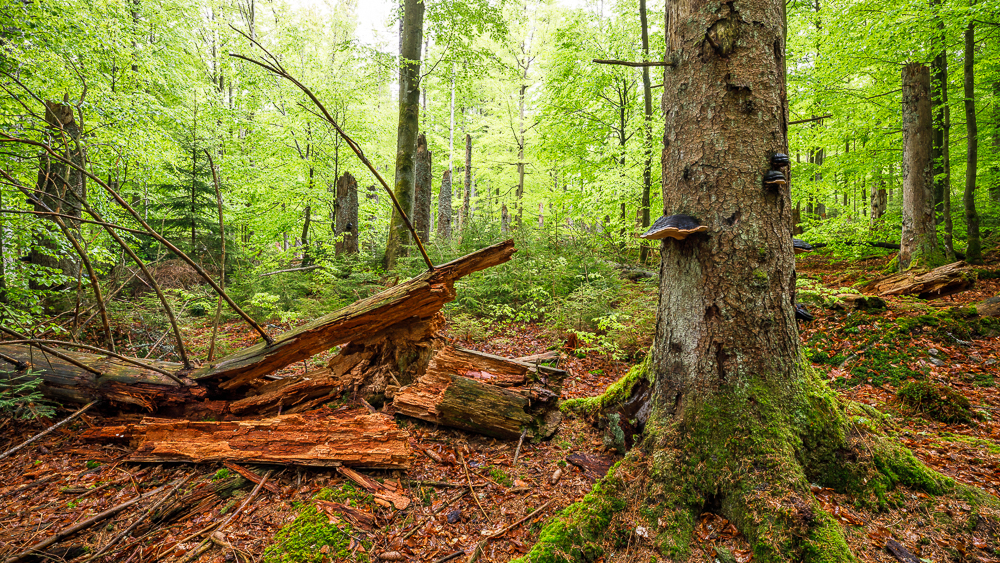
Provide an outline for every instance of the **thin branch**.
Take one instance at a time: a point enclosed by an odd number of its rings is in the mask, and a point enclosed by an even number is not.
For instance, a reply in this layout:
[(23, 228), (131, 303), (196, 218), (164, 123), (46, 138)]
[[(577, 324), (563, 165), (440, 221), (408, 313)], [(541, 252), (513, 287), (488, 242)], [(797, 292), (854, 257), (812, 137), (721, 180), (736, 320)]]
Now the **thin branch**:
[[(105, 375), (101, 371), (86, 365), (56, 350), (39, 343), (35, 343), (36, 347), (83, 370), (91, 373), (99, 377)], [(6, 327), (0, 324), (0, 331), (8, 334), (20, 340), (30, 340), (30, 338)]]
[(788, 122), (788, 125), (800, 124), (818, 121), (828, 118), (832, 118), (834, 116), (831, 114), (827, 114), (822, 116), (815, 116), (810, 118), (792, 121)]
[(99, 402), (95, 400), (88, 403), (63, 420), (51, 426), (42, 432), (35, 435), (19, 445), (8, 450), (0, 455), (0, 459), (4, 459), (50, 433), (74, 420)]
[(264, 277), (282, 273), (314, 270), (317, 269), (322, 269), (324, 266), (317, 264), (309, 266), (294, 268), (278, 270), (260, 274), (260, 277)]
[(593, 62), (599, 64), (612, 65), (616, 65), (641, 68), (644, 67), (672, 67), (676, 65), (672, 62), (662, 61), (635, 62), (616, 60), (611, 60), (593, 59)]

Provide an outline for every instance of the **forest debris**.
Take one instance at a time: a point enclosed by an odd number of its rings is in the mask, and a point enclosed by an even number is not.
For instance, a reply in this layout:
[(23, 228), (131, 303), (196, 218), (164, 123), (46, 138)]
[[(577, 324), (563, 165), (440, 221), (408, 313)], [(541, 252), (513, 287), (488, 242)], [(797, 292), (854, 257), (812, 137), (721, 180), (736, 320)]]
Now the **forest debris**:
[(95, 400), (88, 403), (63, 420), (51, 426), (30, 438), (19, 445), (9, 449), (0, 455), (0, 459), (3, 459), (27, 446), (55, 430), (74, 420), (99, 402)]
[(557, 468), (552, 474), (550, 478), (550, 484), (554, 485), (557, 484), (562, 475), (563, 471), (562, 468)]
[(391, 418), (383, 414), (372, 415), (358, 409), (338, 412), (320, 409), (310, 412), (250, 421), (215, 422), (179, 421), (146, 417), (139, 424), (113, 427), (95, 428), (84, 432), (83, 438), (91, 440), (106, 440), (126, 436), (138, 447), (128, 460), (134, 462), (192, 462), (196, 463), (233, 461), (255, 463), (313, 466), (346, 466), (396, 469), (409, 467), (412, 455), (408, 433), (400, 429)]
[(369, 531), (373, 529), (375, 522), (375, 518), (372, 514), (337, 502), (322, 500), (315, 500), (318, 509), (323, 512), (330, 518), (332, 523), (338, 514), (346, 517), (354, 526)]
[(243, 503), (222, 522), (218, 526), (209, 537), (204, 540), (181, 561), (185, 562), (195, 560), (208, 549), (213, 537), (217, 534), (220, 542), (224, 544), (228, 543), (221, 537), (221, 533), (231, 521), (235, 519), (257, 496), (271, 475), (271, 471), (268, 471), (246, 499)]
[(560, 353), (556, 350), (550, 350), (545, 352), (516, 358), (512, 359), (516, 362), (519, 362), (531, 364), (540, 364), (551, 365), (551, 367), (555, 367), (560, 359)]
[(401, 322), (412, 323), (429, 320), (439, 313), (443, 306), (455, 298), (454, 281), (474, 272), (508, 261), (515, 251), (512, 240), (508, 240), (439, 266), (432, 270), (276, 337), (271, 345), (263, 343), (240, 351), (197, 370), (191, 377), (201, 383), (219, 383), (223, 388), (232, 390), (246, 385), (256, 379), (281, 368), (337, 346), (366, 338)]
[(526, 429), (529, 437), (548, 437), (557, 429), (561, 416), (557, 406), (557, 401), (566, 372), (544, 366), (537, 366), (488, 354), (446, 346), (431, 359), (425, 372), (416, 382), (401, 389), (394, 397), (393, 404), (399, 414), (499, 438), (515, 439)]
[(1000, 296), (996, 296), (980, 302), (975, 305), (979, 315), (985, 317), (996, 317), (1000, 316)]
[[(250, 470), (233, 462), (227, 461), (223, 463), (225, 467), (233, 471), (250, 481), (256, 484), (260, 484), (263, 479)], [(271, 483), (267, 483), (263, 486), (270, 492), (276, 494), (280, 494), (279, 489)]]
[(913, 554), (901, 544), (895, 540), (891, 538), (887, 540), (885, 548), (888, 551), (902, 563), (921, 563), (920, 559)]
[(882, 296), (915, 295), (923, 299), (932, 299), (954, 294), (970, 289), (975, 285), (976, 279), (975, 273), (963, 260), (936, 268), (927, 272), (909, 271), (887, 277), (871, 282), (862, 288), (862, 292), (872, 292)]
[(369, 477), (345, 467), (337, 467), (339, 472), (372, 494), (378, 504), (388, 507), (390, 506), (394, 507), (398, 510), (404, 510), (409, 506), (411, 499), (402, 493), (398, 483), (392, 488)]
[(589, 480), (595, 481), (604, 477), (610, 469), (614, 462), (613, 458), (578, 453), (569, 455), (565, 458), (567, 462), (580, 468)]

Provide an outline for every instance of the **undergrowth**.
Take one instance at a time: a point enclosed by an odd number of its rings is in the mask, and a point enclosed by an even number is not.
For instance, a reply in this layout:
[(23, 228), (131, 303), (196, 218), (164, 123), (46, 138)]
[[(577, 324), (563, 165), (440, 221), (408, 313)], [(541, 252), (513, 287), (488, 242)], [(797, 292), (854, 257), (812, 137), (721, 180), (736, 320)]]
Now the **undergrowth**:
[[(266, 563), (318, 563), (326, 561), (353, 561), (367, 563), (370, 559), (367, 552), (370, 547), (370, 541), (356, 541), (353, 527), (343, 518), (335, 518), (320, 510), (314, 502), (302, 503), (301, 509), (294, 521), (280, 529), (275, 536), (273, 544), (265, 551), (262, 561)], [(337, 502), (356, 507), (364, 507), (371, 512), (373, 500), (370, 496), (357, 490), (349, 483), (345, 483), (340, 489), (323, 488), (312, 500)]]

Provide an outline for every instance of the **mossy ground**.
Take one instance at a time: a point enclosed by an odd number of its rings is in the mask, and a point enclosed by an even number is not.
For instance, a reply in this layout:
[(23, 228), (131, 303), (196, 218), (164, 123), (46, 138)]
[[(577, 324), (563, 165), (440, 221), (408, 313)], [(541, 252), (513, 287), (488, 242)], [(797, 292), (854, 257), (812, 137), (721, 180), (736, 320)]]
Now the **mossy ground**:
[[(295, 520), (278, 531), (274, 539), (274, 544), (264, 552), (262, 563), (318, 563), (326, 561), (354, 561), (367, 563), (370, 559), (367, 550), (369, 546), (354, 539), (353, 528), (345, 519), (334, 521), (325, 513), (317, 508), (315, 503), (308, 501), (303, 503)], [(346, 483), (337, 489), (325, 488), (313, 497), (316, 500), (334, 501), (352, 506), (371, 506), (372, 498), (367, 494), (357, 491), (352, 484)]]

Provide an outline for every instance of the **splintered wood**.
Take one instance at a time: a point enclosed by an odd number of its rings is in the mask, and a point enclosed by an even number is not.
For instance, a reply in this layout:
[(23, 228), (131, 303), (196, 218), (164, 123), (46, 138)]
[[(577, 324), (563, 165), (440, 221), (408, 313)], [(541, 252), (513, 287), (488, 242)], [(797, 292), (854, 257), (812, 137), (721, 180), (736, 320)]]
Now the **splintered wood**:
[(960, 261), (942, 266), (926, 272), (905, 272), (897, 274), (871, 282), (861, 289), (866, 293), (875, 293), (882, 296), (915, 295), (923, 299), (931, 299), (943, 297), (971, 289), (975, 285), (976, 275), (965, 263)]
[(404, 469), (409, 467), (412, 453), (407, 432), (398, 428), (390, 416), (371, 413), (360, 409), (338, 412), (319, 409), (311, 412), (250, 421), (207, 422), (145, 418), (140, 424), (90, 429), (83, 434), (84, 439), (99, 440), (129, 439), (137, 449), (127, 460), (134, 462), (231, 462), (321, 466), (344, 466), (389, 469)]
[(472, 351), (446, 347), (432, 358), (425, 373), (414, 383), (401, 389), (394, 397), (393, 405), (398, 413), (427, 421), (497, 437), (511, 439), (518, 438), (523, 430), (531, 437), (549, 437), (557, 428), (561, 418), (557, 402), (565, 372), (559, 370)]
[(401, 322), (413, 322), (428, 321), (438, 313), (444, 305), (455, 298), (454, 282), (461, 277), (508, 261), (515, 251), (513, 241), (509, 240), (447, 263), (398, 285), (276, 337), (272, 345), (261, 344), (248, 348), (201, 368), (192, 374), (192, 379), (204, 383), (217, 383), (224, 389), (238, 389), (269, 373), (337, 346), (375, 334)]

